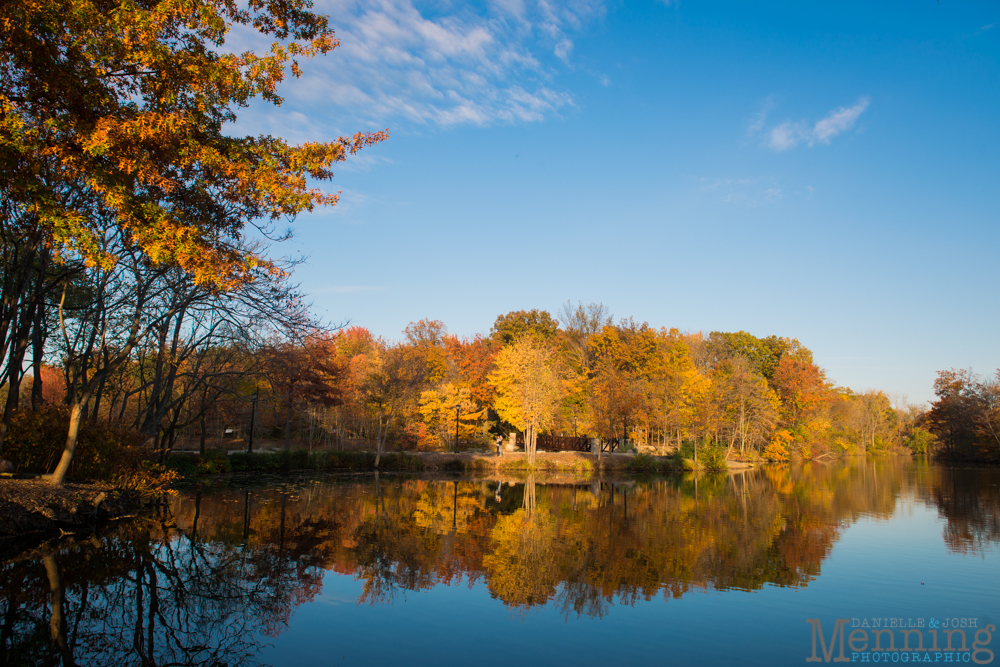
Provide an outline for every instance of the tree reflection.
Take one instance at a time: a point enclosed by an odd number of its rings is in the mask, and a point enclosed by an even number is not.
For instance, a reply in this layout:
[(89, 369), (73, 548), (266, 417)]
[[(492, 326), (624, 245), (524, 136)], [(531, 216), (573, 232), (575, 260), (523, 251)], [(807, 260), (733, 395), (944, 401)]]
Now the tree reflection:
[(935, 468), (932, 501), (947, 522), (944, 531), (944, 541), (950, 551), (966, 554), (982, 553), (1000, 542), (1000, 473), (993, 469), (959, 468)]
[(3, 605), (0, 609), (0, 664), (254, 664), (263, 642), (287, 629), (294, 609), (319, 594), (326, 571), (355, 576), (361, 583), (360, 604), (391, 604), (408, 593), (438, 585), (483, 582), (491, 595), (519, 613), (551, 603), (566, 616), (604, 617), (617, 605), (630, 605), (659, 596), (668, 601), (696, 590), (755, 590), (767, 585), (798, 587), (810, 585), (844, 528), (863, 516), (890, 517), (903, 493), (922, 498), (947, 520), (944, 538), (950, 550), (973, 554), (1000, 543), (999, 472), (912, 466), (886, 459), (845, 465), (779, 466), (728, 474), (635, 481), (608, 480), (547, 482), (535, 479), (427, 480), (380, 476), (267, 487), (190, 492), (173, 498), (171, 513), (122, 526), (103, 538), (32, 553), (0, 566)]
[(557, 533), (556, 522), (547, 507), (538, 508), (536, 500), (536, 485), (534, 476), (529, 476), (523, 486), (523, 506), (513, 513), (499, 518), (494, 525), (490, 535), (492, 551), (482, 559), (487, 576), (488, 587), (492, 596), (499, 598), (509, 605), (523, 610), (534, 605), (544, 604), (555, 595), (560, 580), (556, 549), (554, 543)]
[(431, 573), (426, 566), (429, 554), (426, 550), (427, 545), (412, 521), (408, 521), (398, 512), (387, 510), (379, 474), (375, 472), (375, 511), (356, 529), (354, 555), (357, 563), (356, 577), (364, 581), (363, 590), (358, 603), (376, 604), (393, 602), (400, 590), (416, 590), (430, 586), (432, 581)]
[[(280, 567), (266, 552), (240, 549), (223, 543), (198, 543), (163, 526), (142, 522), (113, 534), (97, 544), (86, 543), (5, 565), (0, 572), (6, 593), (5, 626), (1, 664), (230, 665), (256, 664), (255, 656), (262, 647), (257, 630), (266, 632), (282, 620), (287, 621), (291, 607), (303, 600), (297, 592), (310, 585), (311, 577), (285, 561)], [(47, 619), (40, 610), (50, 609)], [(47, 586), (39, 581), (44, 574)]]

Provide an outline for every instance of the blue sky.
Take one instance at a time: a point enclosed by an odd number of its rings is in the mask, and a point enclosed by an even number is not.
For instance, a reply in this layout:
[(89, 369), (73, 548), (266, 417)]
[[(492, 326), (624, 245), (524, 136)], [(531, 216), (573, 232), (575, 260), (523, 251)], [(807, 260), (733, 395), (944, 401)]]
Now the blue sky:
[[(294, 239), (276, 250), (310, 258), (296, 276), (320, 312), (333, 322), (347, 320), (396, 339), (408, 322), (438, 318), (459, 336), (488, 331), (497, 315), (516, 309), (558, 309), (566, 300), (605, 303), (615, 315), (688, 331), (739, 330), (800, 338), (835, 383), (857, 389), (879, 388), (917, 403), (931, 399), (936, 370), (958, 366), (991, 373), (1000, 365), (997, 249), (1000, 245), (1000, 2), (902, 2), (635, 2), (499, 0), (475, 3), (317, 0), (315, 9), (328, 15), (342, 46), (324, 58), (304, 63), (305, 76), (282, 87), (287, 101), (278, 109), (256, 106), (241, 113), (238, 130), (306, 141), (388, 127), (392, 138), (341, 166), (330, 188), (343, 192), (340, 205), (297, 219)], [(231, 36), (234, 49), (254, 41), (242, 31)]]

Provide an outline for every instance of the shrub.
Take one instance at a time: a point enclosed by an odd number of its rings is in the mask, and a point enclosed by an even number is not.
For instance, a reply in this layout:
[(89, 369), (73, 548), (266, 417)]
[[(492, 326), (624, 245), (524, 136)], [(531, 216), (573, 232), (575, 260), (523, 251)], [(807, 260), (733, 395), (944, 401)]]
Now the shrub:
[(421, 471), (425, 469), (425, 464), (420, 457), (400, 452), (401, 453), (391, 453), (384, 456), (381, 463), (382, 467), (392, 470), (415, 471)]
[(648, 454), (637, 454), (631, 459), (630, 459), (627, 466), (629, 471), (634, 472), (654, 472), (658, 470), (658, 464), (656, 459), (652, 456)]
[[(74, 455), (68, 474), (70, 478), (110, 481), (127, 472), (136, 472), (142, 470), (142, 462), (149, 458), (151, 452), (141, 447), (147, 437), (130, 429), (115, 428), (85, 420), (81, 425)], [(11, 461), (19, 472), (46, 474), (53, 470), (62, 454), (66, 441), (70, 410), (65, 406), (44, 406), (39, 411), (21, 410), (14, 414), (5, 440), (3, 457)]]
[(181, 479), (181, 475), (176, 471), (154, 462), (146, 460), (133, 469), (123, 469), (111, 480), (115, 487), (143, 499), (149, 499), (160, 495), (165, 492), (173, 494), (177, 492), (169, 489), (172, 484)]
[(724, 470), (728, 469), (724, 448), (712, 446), (714, 447), (707, 447), (702, 451), (699, 452), (699, 462), (708, 470)]
[(937, 438), (931, 433), (919, 427), (915, 427), (906, 439), (904, 443), (914, 454), (924, 454), (933, 448)]
[(772, 461), (787, 461), (789, 457), (788, 452), (788, 445), (793, 439), (790, 433), (786, 430), (781, 430), (774, 435), (770, 442), (761, 455), (765, 460)]
[[(142, 497), (157, 495), (165, 491), (181, 475), (151, 460), (152, 450), (142, 446), (147, 437), (135, 430), (111, 427), (105, 424), (85, 421), (81, 424), (73, 459), (67, 475), (71, 479), (110, 482), (120, 489)], [(6, 439), (3, 456), (11, 461), (19, 472), (45, 474), (53, 471), (65, 447), (70, 410), (64, 405), (48, 405), (37, 411), (21, 410), (14, 414)]]
[(202, 474), (217, 474), (232, 472), (232, 465), (228, 456), (222, 452), (214, 451), (208, 451), (202, 456), (198, 457), (194, 472)]

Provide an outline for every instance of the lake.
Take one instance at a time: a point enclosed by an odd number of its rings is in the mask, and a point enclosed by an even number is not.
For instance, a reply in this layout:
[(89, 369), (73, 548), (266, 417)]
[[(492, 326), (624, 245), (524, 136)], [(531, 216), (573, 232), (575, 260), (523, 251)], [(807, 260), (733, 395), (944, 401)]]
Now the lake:
[(347, 475), (243, 486), (235, 484), (183, 490), (156, 514), (110, 528), (104, 534), (50, 552), (39, 551), (1, 566), (0, 664), (161, 665), (509, 665), (517, 661), (549, 665), (605, 665), (632, 661), (661, 665), (780, 665), (830, 661), (1000, 664), (996, 628), (1000, 621), (1000, 470), (953, 468), (916, 460), (890, 458), (768, 467), (732, 474), (643, 478), (502, 478)]

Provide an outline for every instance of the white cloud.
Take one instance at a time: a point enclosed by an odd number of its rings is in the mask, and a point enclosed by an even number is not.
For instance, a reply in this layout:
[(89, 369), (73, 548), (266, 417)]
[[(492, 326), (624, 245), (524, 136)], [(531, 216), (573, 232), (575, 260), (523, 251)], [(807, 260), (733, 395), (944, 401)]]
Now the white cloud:
[(568, 39), (564, 39), (556, 45), (554, 51), (555, 55), (563, 61), (568, 63), (570, 54), (573, 48), (573, 42)]
[[(545, 0), (490, 0), (479, 11), (463, 3), (420, 4), (413, 0), (316, 0), (315, 11), (329, 15), (341, 46), (327, 56), (300, 63), (306, 75), (297, 81), (290, 81), (278, 91), (286, 96), (286, 105), (307, 113), (313, 123), (327, 124), (329, 134), (336, 135), (331, 119), (354, 130), (359, 121), (373, 129), (398, 124), (400, 117), (421, 124), (466, 125), (539, 121), (573, 105), (573, 97), (554, 83), (560, 69), (572, 61), (574, 37), (605, 15), (604, 0), (570, 0), (561, 4)], [(251, 31), (233, 31), (226, 47), (239, 51), (263, 46)]]
[(800, 123), (794, 123), (789, 120), (784, 123), (775, 127), (769, 132), (768, 139), (768, 145), (773, 149), (777, 151), (781, 151), (789, 149), (801, 142), (806, 134), (804, 126)]
[[(830, 144), (833, 138), (853, 128), (857, 120), (870, 104), (870, 97), (864, 96), (852, 107), (839, 107), (831, 111), (823, 118), (811, 125), (805, 121), (786, 121), (773, 127), (766, 132), (765, 139), (766, 145), (776, 151), (785, 151), (803, 143), (811, 147), (817, 143)], [(748, 127), (748, 134), (757, 134), (763, 130), (766, 120), (766, 114), (769, 109), (765, 108)]]
[(822, 143), (829, 144), (831, 139), (839, 134), (852, 128), (858, 117), (866, 110), (870, 103), (870, 98), (866, 96), (861, 98), (857, 104), (852, 107), (840, 107), (832, 111), (824, 118), (816, 123), (812, 132), (812, 139)]

